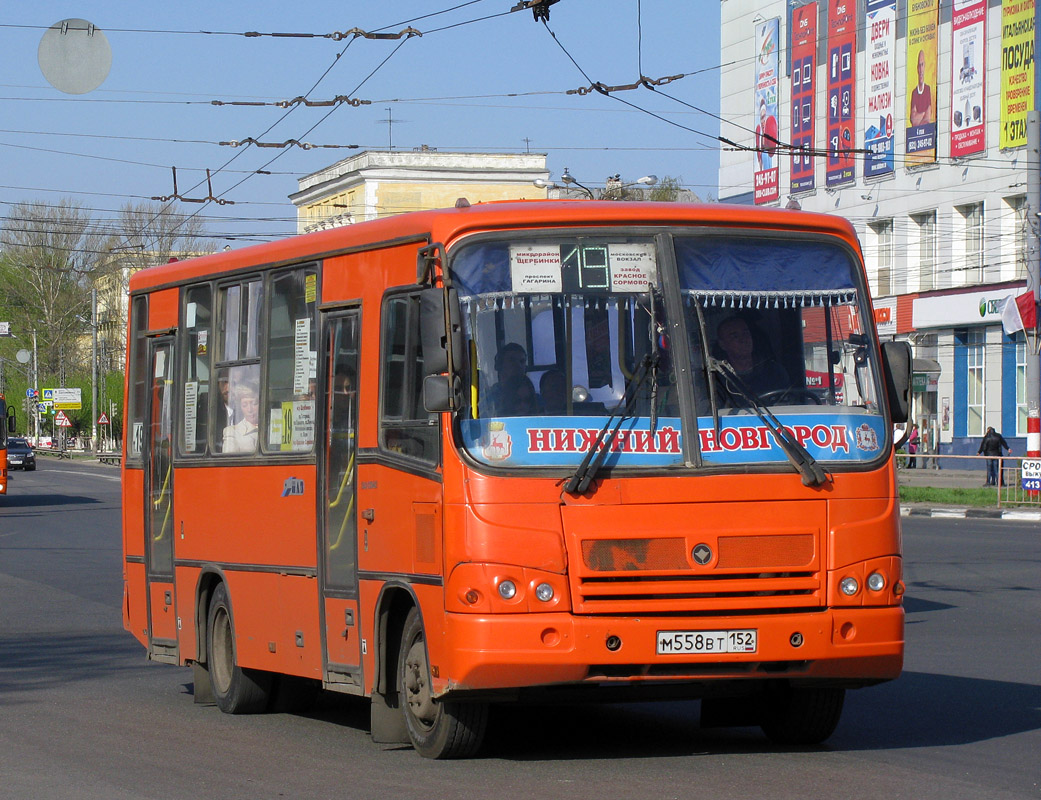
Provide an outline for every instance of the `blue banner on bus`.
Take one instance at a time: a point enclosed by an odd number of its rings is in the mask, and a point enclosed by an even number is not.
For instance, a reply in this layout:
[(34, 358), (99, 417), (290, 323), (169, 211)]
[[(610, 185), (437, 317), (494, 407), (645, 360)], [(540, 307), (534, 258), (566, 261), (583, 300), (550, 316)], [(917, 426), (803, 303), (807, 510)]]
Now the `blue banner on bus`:
[[(603, 417), (558, 417), (536, 416), (462, 420), (461, 425), (463, 444), (474, 457), (488, 465), (533, 467), (576, 466), (592, 447), (605, 422)], [(877, 457), (885, 439), (884, 419), (876, 415), (860, 414), (790, 414), (777, 417), (814, 458), (823, 461), (867, 462)], [(715, 465), (782, 462), (788, 460), (768, 428), (758, 417), (751, 415), (721, 417), (718, 439), (711, 416), (699, 418), (699, 444), (704, 462)], [(636, 417), (624, 421), (610, 443), (610, 451), (604, 466), (637, 467), (658, 467), (682, 464), (683, 443), (679, 418), (661, 417), (652, 432), (648, 417)]]

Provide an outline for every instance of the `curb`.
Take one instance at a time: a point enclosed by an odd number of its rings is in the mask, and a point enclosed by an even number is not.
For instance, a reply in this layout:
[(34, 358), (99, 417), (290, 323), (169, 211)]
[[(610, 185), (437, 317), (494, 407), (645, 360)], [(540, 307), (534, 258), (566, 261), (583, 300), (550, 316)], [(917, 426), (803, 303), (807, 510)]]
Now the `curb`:
[(948, 518), (963, 519), (967, 518), (1007, 520), (1014, 521), (1030, 521), (1041, 522), (1041, 510), (1035, 511), (1012, 509), (998, 509), (953, 507), (929, 507), (901, 505), (901, 517), (914, 516), (925, 516), (935, 518)]

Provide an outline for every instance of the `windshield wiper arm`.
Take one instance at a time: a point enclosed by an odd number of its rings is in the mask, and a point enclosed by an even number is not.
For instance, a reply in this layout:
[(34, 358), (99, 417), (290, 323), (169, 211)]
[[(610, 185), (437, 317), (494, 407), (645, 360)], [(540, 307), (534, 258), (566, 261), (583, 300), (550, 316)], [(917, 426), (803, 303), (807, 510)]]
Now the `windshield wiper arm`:
[(630, 416), (640, 389), (646, 379), (655, 359), (648, 354), (626, 384), (622, 403), (615, 407), (603, 426), (575, 472), (564, 486), (564, 491), (574, 495), (580, 495), (586, 491), (604, 461), (621, 423)]
[(801, 475), (803, 486), (820, 486), (827, 482), (828, 476), (815, 459), (797, 439), (783, 426), (770, 409), (760, 403), (756, 394), (750, 390), (728, 361), (710, 358), (711, 369), (721, 375), (727, 383), (727, 389), (741, 397), (769, 429), (789, 461)]

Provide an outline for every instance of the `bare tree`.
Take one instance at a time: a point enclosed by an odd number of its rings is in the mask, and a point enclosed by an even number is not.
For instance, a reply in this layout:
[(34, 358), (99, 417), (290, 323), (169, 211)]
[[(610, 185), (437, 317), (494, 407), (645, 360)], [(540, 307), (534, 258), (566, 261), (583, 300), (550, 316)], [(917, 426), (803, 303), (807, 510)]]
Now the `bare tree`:
[(89, 213), (71, 200), (65, 199), (56, 204), (26, 203), (14, 205), (3, 223), (2, 238), (4, 249), (0, 269), (6, 292), (6, 313), (12, 324), (12, 331), (24, 345), (29, 345), (32, 331), (37, 333), (38, 362), (41, 375), (61, 379), (66, 367), (77, 368), (76, 336), (83, 333), (85, 319), (90, 315), (90, 287), (99, 268), (104, 236), (97, 230)]
[(215, 252), (214, 242), (206, 238), (205, 226), (197, 217), (181, 213), (174, 205), (149, 202), (124, 204), (116, 224), (116, 231), (106, 243), (105, 271), (119, 276), (125, 294), (130, 275), (142, 268), (168, 262), (172, 258), (181, 259)]

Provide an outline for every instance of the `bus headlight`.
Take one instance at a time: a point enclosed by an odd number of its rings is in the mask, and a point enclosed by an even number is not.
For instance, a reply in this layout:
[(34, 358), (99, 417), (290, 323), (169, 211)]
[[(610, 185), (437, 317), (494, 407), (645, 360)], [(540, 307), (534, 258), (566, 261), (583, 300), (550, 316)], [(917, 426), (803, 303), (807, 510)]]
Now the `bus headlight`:
[(847, 577), (842, 579), (839, 585), (840, 591), (845, 595), (851, 597), (856, 595), (859, 590), (859, 584), (856, 578), (852, 577)]
[(502, 580), (498, 586), (499, 596), (506, 600), (510, 600), (514, 598), (517, 592), (516, 585), (512, 580)]
[(880, 592), (885, 588), (886, 584), (885, 576), (879, 572), (872, 572), (867, 579), (867, 588), (873, 592)]
[(537, 585), (535, 592), (536, 597), (539, 601), (548, 602), (554, 598), (554, 590), (551, 584), (544, 582)]

